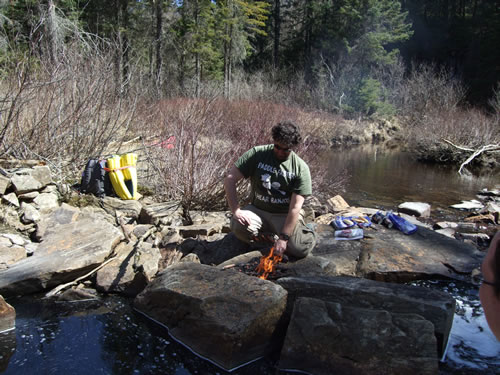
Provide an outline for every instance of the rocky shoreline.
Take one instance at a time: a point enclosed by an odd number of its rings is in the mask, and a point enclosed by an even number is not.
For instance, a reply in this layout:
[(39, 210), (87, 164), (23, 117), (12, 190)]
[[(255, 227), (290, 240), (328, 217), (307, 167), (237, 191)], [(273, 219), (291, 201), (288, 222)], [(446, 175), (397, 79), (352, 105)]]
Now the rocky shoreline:
[[(49, 167), (39, 166), (5, 169), (0, 177), (1, 217), (4, 228), (0, 233), (0, 296), (8, 297), (43, 292), (50, 298), (68, 300), (97, 298), (99, 294), (120, 294), (133, 299), (137, 310), (169, 328), (169, 333), (197, 353), (228, 371), (271, 353), (279, 353), (279, 368), (320, 374), (360, 372), (369, 373), (382, 368), (388, 373), (437, 373), (438, 359), (444, 354), (455, 307), (455, 300), (445, 293), (402, 284), (411, 280), (437, 278), (469, 279), (477, 274), (483, 254), (481, 250), (499, 223), (498, 190), (486, 190), (480, 195), (482, 208), (474, 208), (471, 220), (463, 223), (435, 223), (436, 230), (418, 219), (429, 215), (427, 209), (400, 207), (401, 215), (418, 225), (417, 232), (409, 236), (378, 224), (366, 228), (362, 240), (340, 241), (334, 238), (334, 228), (329, 224), (335, 216), (372, 215), (376, 209), (349, 207), (339, 196), (323, 205), (311, 200), (308, 206), (308, 221), (316, 225), (319, 242), (312, 255), (302, 260), (290, 260), (279, 264), (271, 280), (262, 280), (245, 270), (269, 251), (269, 247), (249, 246), (240, 242), (229, 233), (229, 218), (226, 212), (190, 212), (189, 226), (179, 202), (125, 201), (110, 197), (101, 199), (80, 195), (69, 187), (53, 184)], [(6, 302), (0, 299), (0, 328), (9, 329), (15, 326), (15, 310)], [(67, 203), (84, 201), (89, 205), (80, 208)]]

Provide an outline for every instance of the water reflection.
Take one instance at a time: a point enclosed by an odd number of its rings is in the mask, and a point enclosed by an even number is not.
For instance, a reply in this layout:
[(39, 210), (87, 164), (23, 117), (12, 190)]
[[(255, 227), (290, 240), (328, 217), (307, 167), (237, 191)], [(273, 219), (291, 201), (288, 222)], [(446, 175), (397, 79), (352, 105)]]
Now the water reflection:
[(349, 204), (354, 205), (391, 209), (395, 209), (401, 203), (407, 201), (418, 201), (430, 203), (432, 210), (445, 214), (458, 211), (449, 208), (449, 205), (458, 203), (462, 200), (474, 199), (477, 192), (483, 188), (492, 188), (500, 182), (498, 171), (489, 171), (480, 176), (470, 177), (460, 177), (457, 172), (457, 167), (435, 165), (418, 162), (408, 153), (395, 149), (390, 149), (377, 145), (366, 145), (347, 150), (338, 149), (332, 150), (326, 155), (330, 173), (335, 174), (340, 168), (346, 168), (351, 176), (343, 196)]
[[(168, 374), (183, 375), (206, 374), (221, 374), (226, 372), (195, 356), (187, 349), (170, 339), (166, 330), (137, 314), (132, 310), (129, 299), (117, 297), (108, 297), (99, 301), (53, 303), (53, 301), (40, 300), (35, 297), (25, 297), (8, 301), (17, 311), (16, 328), (10, 336), (0, 335), (0, 347), (3, 364), (0, 373), (7, 374), (51, 374), (68, 373), (72, 375), (85, 374)], [(269, 360), (262, 360), (232, 373), (238, 375), (269, 374), (273, 373), (273, 366)]]

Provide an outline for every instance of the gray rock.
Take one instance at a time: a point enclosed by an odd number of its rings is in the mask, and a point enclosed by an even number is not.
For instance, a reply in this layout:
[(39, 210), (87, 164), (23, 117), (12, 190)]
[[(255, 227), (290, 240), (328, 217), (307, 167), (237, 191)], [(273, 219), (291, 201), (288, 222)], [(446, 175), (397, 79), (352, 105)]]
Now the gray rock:
[(0, 195), (4, 195), (11, 183), (10, 178), (0, 174)]
[(337, 241), (334, 237), (334, 228), (329, 225), (318, 225), (316, 232), (317, 236), (317, 243), (311, 254), (313, 255), (331, 261), (335, 266), (335, 272), (339, 275), (351, 275), (353, 276), (357, 274), (357, 265), (362, 249), (362, 241)]
[(471, 200), (469, 201), (462, 201), (462, 203), (458, 204), (451, 205), (450, 207), (458, 209), (471, 210), (476, 210), (481, 209), (485, 206), (482, 203), (476, 200)]
[(474, 243), (481, 245), (488, 245), (490, 241), (490, 237), (487, 234), (483, 233), (459, 233), (458, 236), (463, 239), (472, 241)]
[(418, 217), (430, 217), (431, 210), (431, 206), (427, 203), (419, 202), (407, 202), (400, 204), (398, 207), (398, 211), (410, 215)]
[(47, 186), (40, 192), (45, 193), (56, 193), (54, 194), (59, 195), (59, 190), (57, 186), (52, 184)]
[(18, 194), (18, 197), (20, 200), (31, 201), (37, 197), (40, 193), (38, 191), (35, 191), (31, 192), (22, 194)]
[(30, 242), (30, 241), (17, 234), (7, 233), (5, 233), (1, 235), (1, 236), (10, 240), (10, 242), (14, 245), (24, 246), (26, 243)]
[(229, 228), (230, 219), (228, 216), (228, 212), (217, 212), (195, 211), (190, 211), (190, 216), (193, 225), (200, 225), (212, 223), (221, 223), (224, 227)]
[(214, 267), (192, 263), (177, 263), (159, 274), (134, 301), (135, 308), (144, 314), (167, 326), (171, 335), (199, 355), (210, 360), (226, 370), (230, 370), (268, 354), (273, 346), (273, 334), (285, 308), (287, 293), (283, 288), (271, 282), (248, 276), (233, 270), (221, 270)]
[(98, 271), (96, 275), (96, 289), (102, 292), (113, 293), (120, 293), (129, 296), (135, 296), (144, 289), (149, 281), (154, 277), (158, 270), (158, 264), (161, 257), (159, 250), (146, 243), (142, 243), (136, 252), (134, 244), (124, 244), (122, 243), (116, 251), (118, 257), (109, 263)]
[(78, 286), (67, 289), (58, 296), (58, 301), (77, 301), (94, 300), (99, 299), (99, 297), (96, 290), (94, 289)]
[(0, 246), (0, 269), (6, 269), (17, 262), (27, 257), (27, 253), (24, 247), (16, 245), (7, 247), (5, 246)]
[(183, 211), (179, 201), (169, 201), (171, 202), (156, 203), (145, 206), (141, 210), (139, 219), (140, 223), (158, 225), (160, 222), (164, 225), (172, 225), (172, 223), (182, 222)]
[(2, 200), (8, 204), (9, 204), (15, 207), (20, 207), (19, 201), (17, 195), (14, 193), (10, 193), (3, 196), (2, 195)]
[(356, 274), (363, 277), (377, 280), (403, 282), (419, 279), (426, 279), (438, 276), (457, 279), (462, 279), (464, 274), (469, 273), (481, 263), (482, 255), (475, 247), (447, 237), (426, 228), (420, 227), (413, 235), (405, 235), (394, 229), (388, 229), (382, 226), (378, 226), (378, 231), (369, 238), (365, 237), (361, 242), (362, 248)]
[(20, 232), (25, 232), (30, 230), (33, 226), (23, 224), (19, 219), (19, 215), (17, 209), (11, 206), (4, 205), (0, 205), (0, 220), (4, 225), (6, 227), (14, 229)]
[(415, 314), (401, 314), (380, 310), (365, 309), (311, 298), (299, 298), (295, 304), (291, 321), (288, 328), (279, 363), (279, 369), (288, 369), (321, 375), (340, 374), (413, 374), (418, 375), (438, 373), (438, 360), (436, 354), (436, 341), (434, 336), (432, 323)]
[(269, 276), (273, 278), (278, 278), (286, 276), (291, 277), (325, 276), (337, 276), (342, 274), (344, 275), (347, 273), (341, 273), (338, 271), (336, 262), (331, 259), (319, 256), (310, 255), (302, 259), (296, 261), (285, 263), (279, 263), (277, 266), (276, 276)]
[(59, 206), (58, 196), (56, 194), (50, 193), (40, 193), (33, 201), (33, 203), (36, 208), (42, 212), (47, 212), (58, 208)]
[(329, 209), (333, 212), (339, 212), (347, 209), (350, 207), (348, 203), (344, 200), (342, 196), (338, 195), (335, 196), (327, 200), (327, 205), (328, 203)]
[(499, 214), (500, 212), (500, 204), (498, 204), (494, 202), (487, 202), (483, 209), (480, 210), (479, 213), (486, 214), (486, 213), (495, 214)]
[(442, 356), (446, 347), (455, 309), (455, 301), (449, 294), (431, 289), (400, 284), (378, 282), (361, 278), (345, 277), (319, 277), (299, 278), (292, 277), (280, 279), (276, 282), (288, 291), (288, 311), (290, 311), (296, 298), (301, 297), (309, 297), (356, 307), (378, 310), (385, 310), (392, 313), (411, 314), (417, 314), (432, 322), (438, 343), (436, 355)]
[(177, 229), (180, 235), (184, 238), (195, 238), (198, 236), (203, 236), (207, 237), (217, 233), (221, 233), (223, 225), (220, 223), (207, 223), (209, 224), (204, 224), (184, 226), (178, 227)]
[(192, 252), (198, 256), (202, 264), (212, 264), (216, 265), (221, 263), (234, 257), (248, 252), (250, 248), (248, 244), (244, 243), (236, 238), (233, 233), (229, 233), (220, 240), (213, 241), (188, 239), (181, 243), (180, 248), (181, 252), (185, 255)]
[(193, 253), (189, 254), (188, 254), (179, 260), (179, 262), (181, 262), (196, 263), (201, 264), (200, 260), (196, 254), (191, 254)]
[(445, 222), (439, 222), (435, 223), (434, 227), (437, 229), (445, 229), (449, 228), (454, 229), (458, 228), (458, 224), (459, 223), (443, 221)]
[(82, 212), (77, 208), (69, 205), (64, 202), (58, 209), (50, 213), (43, 215), (40, 221), (37, 226), (36, 236), (35, 236), (38, 241), (41, 241), (43, 237), (51, 233), (58, 231), (58, 226), (73, 223), (78, 219)]
[(28, 203), (22, 202), (21, 207), (20, 214), (21, 212), (21, 220), (24, 224), (35, 223), (41, 220), (42, 215), (41, 214), (33, 205)]
[(147, 233), (150, 229), (154, 227), (153, 225), (139, 224), (133, 228), (132, 234), (137, 238), (139, 238)]
[(50, 169), (48, 166), (34, 166), (30, 171), (31, 176), (40, 182), (42, 189), (53, 182)]
[(44, 186), (40, 182), (30, 175), (16, 175), (11, 176), (11, 182), (17, 194), (22, 194), (30, 192), (37, 190), (39, 190)]
[(110, 197), (106, 197), (102, 199), (102, 206), (105, 211), (110, 215), (114, 216), (116, 211), (120, 212), (125, 216), (131, 218), (137, 220), (142, 209), (142, 205), (139, 201), (133, 200), (122, 200), (118, 198)]
[(446, 228), (442, 229), (437, 229), (436, 232), (448, 237), (453, 238), (455, 238), (455, 230), (451, 228)]
[(100, 265), (112, 252), (117, 243), (122, 239), (122, 235), (115, 227), (104, 221), (85, 219), (58, 225), (55, 231), (46, 232), (34, 255), (17, 262), (7, 269), (0, 271), (0, 293), (5, 296), (35, 293), (74, 280)]
[(4, 300), (3, 296), (0, 295), (0, 332), (4, 332), (15, 328), (15, 321), (16, 313), (14, 308)]

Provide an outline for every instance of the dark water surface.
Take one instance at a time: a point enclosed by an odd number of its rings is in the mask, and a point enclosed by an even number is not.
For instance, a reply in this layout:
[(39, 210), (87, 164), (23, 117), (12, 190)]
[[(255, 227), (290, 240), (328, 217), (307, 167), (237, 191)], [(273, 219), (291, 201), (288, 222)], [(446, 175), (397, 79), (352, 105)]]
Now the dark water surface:
[[(117, 297), (107, 297), (101, 301), (59, 302), (25, 297), (6, 301), (15, 307), (17, 314), (15, 330), (0, 334), (0, 374), (71, 374), (163, 374), (186, 375), (225, 374), (223, 370), (197, 357), (187, 349), (170, 338), (166, 330), (133, 311), (130, 300)], [(405, 201), (423, 201), (431, 204), (433, 215), (452, 218), (465, 214), (449, 208), (449, 205), (474, 198), (478, 189), (493, 187), (500, 182), (498, 175), (490, 174), (472, 178), (461, 178), (456, 175), (456, 169), (431, 166), (414, 161), (409, 155), (374, 147), (354, 149), (348, 152), (336, 150), (328, 156), (329, 168), (333, 171), (338, 168), (347, 168), (352, 177), (343, 196), (352, 205), (396, 209), (397, 205)], [(440, 374), (500, 374), (500, 344), (493, 336), (486, 323), (478, 298), (477, 287), (470, 284), (445, 281), (427, 281), (414, 284), (447, 291), (457, 300), (457, 308), (446, 357), (440, 368)], [(275, 358), (260, 360), (231, 373), (236, 375), (275, 374), (288, 374), (284, 372), (277, 372)]]

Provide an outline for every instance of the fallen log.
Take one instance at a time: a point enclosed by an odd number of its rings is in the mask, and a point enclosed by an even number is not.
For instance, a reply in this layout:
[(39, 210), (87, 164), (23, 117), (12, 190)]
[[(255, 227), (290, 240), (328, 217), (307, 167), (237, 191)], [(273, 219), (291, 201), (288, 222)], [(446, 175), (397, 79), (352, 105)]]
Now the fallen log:
[(461, 165), (458, 171), (458, 172), (461, 176), (463, 168), (483, 152), (500, 151), (500, 145), (498, 144), (492, 144), (486, 145), (480, 148), (475, 150), (471, 148), (463, 146), (459, 146), (446, 139), (443, 139), (443, 141), (460, 150), (468, 152), (472, 152), (472, 156), (471, 154)]

